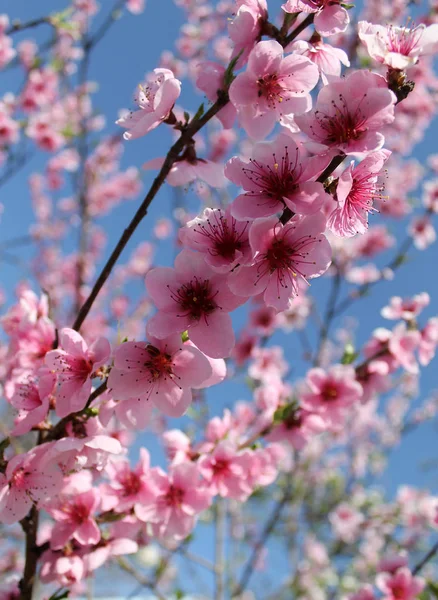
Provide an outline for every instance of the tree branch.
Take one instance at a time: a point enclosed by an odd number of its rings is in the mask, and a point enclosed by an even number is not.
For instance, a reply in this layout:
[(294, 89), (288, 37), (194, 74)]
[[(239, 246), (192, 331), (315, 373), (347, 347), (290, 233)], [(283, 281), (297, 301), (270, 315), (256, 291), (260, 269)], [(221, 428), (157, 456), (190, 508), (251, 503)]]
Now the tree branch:
[(193, 136), (227, 104), (228, 100), (228, 94), (224, 93), (219, 95), (218, 99), (204, 115), (199, 119), (189, 124), (180, 137), (174, 144), (169, 151), (162, 166), (149, 191), (129, 224), (123, 233), (101, 272), (89, 296), (81, 308), (72, 328), (78, 331), (88, 314), (96, 298), (109, 276), (118, 259), (135, 231), (147, 213), (148, 208), (163, 184), (172, 167), (187, 144), (192, 140)]

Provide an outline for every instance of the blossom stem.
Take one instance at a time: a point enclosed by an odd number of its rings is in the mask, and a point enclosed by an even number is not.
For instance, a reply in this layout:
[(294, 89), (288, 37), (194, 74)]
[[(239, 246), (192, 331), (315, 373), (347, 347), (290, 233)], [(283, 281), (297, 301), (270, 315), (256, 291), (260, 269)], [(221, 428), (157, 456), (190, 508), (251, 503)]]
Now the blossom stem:
[(287, 37), (284, 40), (283, 46), (285, 47), (291, 42), (303, 31), (310, 25), (314, 22), (314, 13), (310, 13)]

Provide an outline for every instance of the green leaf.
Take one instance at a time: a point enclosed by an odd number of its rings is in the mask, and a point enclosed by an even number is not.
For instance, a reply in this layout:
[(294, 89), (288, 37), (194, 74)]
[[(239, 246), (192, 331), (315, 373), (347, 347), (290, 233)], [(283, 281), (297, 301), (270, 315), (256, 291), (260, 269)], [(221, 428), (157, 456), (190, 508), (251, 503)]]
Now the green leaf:
[(184, 118), (186, 123), (188, 123), (190, 119), (190, 114), (186, 111), (184, 111)]
[(187, 342), (189, 339), (188, 331), (186, 329), (181, 335), (181, 339), (183, 343)]
[(358, 357), (359, 353), (355, 352), (354, 346), (350, 343), (347, 343), (345, 346), (343, 355), (341, 360), (341, 364), (345, 365), (349, 365), (353, 363)]
[(341, 3), (341, 6), (347, 10), (351, 9), (355, 7), (355, 5), (350, 3)]
[(199, 119), (203, 116), (204, 112), (204, 105), (202, 102), (198, 109), (193, 118), (193, 121), (195, 121)]
[(237, 56), (232, 59), (229, 64), (224, 74), (224, 85), (227, 90), (235, 78), (235, 76), (233, 72), (234, 68), (243, 52), (243, 48)]

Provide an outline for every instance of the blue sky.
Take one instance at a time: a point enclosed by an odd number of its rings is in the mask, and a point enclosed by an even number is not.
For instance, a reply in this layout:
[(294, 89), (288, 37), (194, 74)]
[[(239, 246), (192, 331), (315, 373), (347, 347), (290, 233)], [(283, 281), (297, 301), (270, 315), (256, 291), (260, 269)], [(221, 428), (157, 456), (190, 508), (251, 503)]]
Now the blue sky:
[[(145, 74), (157, 66), (162, 49), (172, 49), (181, 24), (182, 12), (171, 0), (147, 0), (146, 11), (140, 16), (124, 15), (93, 52), (89, 77), (100, 85), (94, 96), (94, 107), (106, 116), (108, 133), (116, 131), (115, 121), (119, 110), (131, 106), (132, 93)], [(394, 280), (377, 285), (366, 299), (359, 301), (348, 314), (358, 320), (356, 332), (358, 343), (363, 343), (375, 327), (388, 325), (380, 315), (380, 311), (391, 295), (411, 295), (428, 290), (432, 297), (432, 305), (425, 314), (429, 316), (438, 312), (437, 246), (433, 246), (428, 252), (413, 251), (408, 262)], [(432, 456), (436, 447), (436, 429), (433, 424), (426, 424), (408, 437), (402, 447), (396, 449), (390, 460), (390, 467), (381, 482), (392, 494), (400, 483), (437, 488), (437, 471), (424, 471), (418, 467)], [(31, 173), (43, 168), (46, 157), (39, 155), (18, 176), (0, 189), (0, 201), (5, 207), (0, 223), (0, 243), (25, 233), (31, 222), (30, 200), (26, 180)], [(144, 138), (127, 143), (122, 165), (126, 167), (133, 165), (139, 167), (145, 161), (165, 154), (171, 141), (170, 133), (163, 126)], [(171, 189), (165, 186), (153, 203), (148, 217), (139, 227), (122, 259), (126, 260), (130, 252), (139, 242), (150, 238), (152, 224), (161, 216), (168, 216), (173, 199)], [(8, 10), (11, 18), (19, 18), (23, 21), (62, 9), (67, 4), (59, 0), (32, 2), (28, 0), (16, 0), (12, 3), (4, 3), (0, 10)], [(223, 407), (239, 399), (250, 399), (249, 390), (241, 383), (228, 383), (208, 394), (211, 413), (220, 413)], [(128, 223), (138, 204), (138, 200), (124, 203), (102, 221), (109, 240), (108, 253), (116, 242), (123, 226)], [(303, 366), (300, 356), (300, 348), (296, 335), (277, 334), (272, 341), (283, 344), (296, 372)], [(436, 120), (429, 129), (423, 142), (416, 148), (414, 156), (423, 163), (431, 152), (437, 151), (436, 140), (438, 129)], [(432, 389), (438, 388), (437, 361), (422, 373), (420, 384), (421, 399), (425, 399)], [(0, 261), (0, 285), (8, 292), (9, 298), (18, 278), (16, 268)], [(18, 89), (21, 82), (15, 70), (3, 72), (0, 82), (0, 93)], [(193, 94), (185, 80), (180, 104), (190, 111), (195, 111), (203, 96)], [(330, 282), (326, 279), (313, 283), (311, 292), (320, 306), (324, 306)], [(164, 242), (157, 253), (156, 262), (162, 264), (170, 263), (174, 249)], [(13, 39), (33, 38), (41, 41), (47, 38), (48, 30), (43, 26), (38, 30), (32, 30)], [(390, 229), (399, 241), (405, 238), (406, 223), (398, 224), (390, 222)], [(146, 434), (135, 446), (146, 444), (159, 461), (157, 445)], [(207, 539), (197, 544), (199, 552), (211, 556), (211, 543)], [(153, 178), (153, 173), (143, 173), (145, 190)], [(234, 318), (237, 330), (243, 323), (242, 311)], [(100, 0), (105, 13), (113, 3), (106, 0)], [(24, 249), (17, 253), (25, 260), (30, 256), (28, 250)], [(391, 251), (385, 257), (384, 263), (392, 256)]]

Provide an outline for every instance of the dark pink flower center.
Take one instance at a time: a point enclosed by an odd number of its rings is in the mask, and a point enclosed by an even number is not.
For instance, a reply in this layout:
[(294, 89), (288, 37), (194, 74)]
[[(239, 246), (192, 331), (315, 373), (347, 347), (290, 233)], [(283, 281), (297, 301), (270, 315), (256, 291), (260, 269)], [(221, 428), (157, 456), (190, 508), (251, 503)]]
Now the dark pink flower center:
[(218, 307), (215, 300), (218, 291), (213, 291), (210, 281), (206, 279), (200, 279), (196, 276), (192, 280), (178, 288), (172, 295), (172, 299), (177, 302), (183, 312), (180, 316), (188, 317), (192, 321), (199, 321), (202, 317), (206, 317), (213, 313)]
[(404, 585), (403, 584), (395, 583), (389, 583), (388, 586), (390, 589), (392, 593), (394, 600), (399, 600), (397, 599), (404, 600), (406, 597), (406, 591), (407, 591)]
[(280, 81), (277, 74), (269, 74), (262, 77), (257, 80), (258, 88), (258, 96), (266, 99), (267, 103), (273, 107), (275, 107), (276, 103), (281, 103), (283, 100), (283, 95), (284, 91)]
[[(331, 101), (335, 113), (326, 114), (319, 110), (315, 110), (315, 116), (320, 126), (325, 132), (325, 142), (331, 144), (346, 143), (352, 140), (358, 140), (367, 129), (366, 126), (367, 119), (362, 113), (359, 104), (355, 111), (351, 113), (343, 96), (339, 95), (339, 102)], [(367, 94), (365, 91), (363, 98), (366, 98)]]
[(216, 476), (220, 476), (224, 475), (228, 472), (229, 468), (229, 460), (222, 458), (224, 459), (216, 459), (212, 466), (213, 474)]
[(193, 229), (193, 231), (209, 239), (213, 247), (208, 251), (214, 256), (220, 256), (227, 259), (234, 259), (236, 251), (241, 251), (247, 243), (247, 239), (246, 230), (248, 226), (248, 222), (239, 230), (236, 225), (237, 221), (232, 217), (227, 219), (224, 215), (215, 213), (213, 217), (206, 220), (206, 222), (197, 224)]
[(123, 495), (127, 497), (136, 495), (140, 492), (142, 485), (141, 479), (137, 474), (133, 472), (129, 472), (122, 478), (121, 483), (123, 487)]
[(73, 504), (71, 512), (72, 518), (76, 523), (81, 524), (88, 519), (89, 515), (89, 508), (83, 504), (79, 503), (80, 504)]
[(93, 368), (93, 363), (91, 360), (83, 358), (68, 356), (69, 357), (59, 356), (57, 359), (60, 364), (64, 376), (72, 377), (77, 378), (82, 380), (86, 380), (92, 372)]
[(185, 494), (184, 490), (171, 484), (164, 498), (166, 505), (170, 507), (178, 507), (182, 504)]
[[(283, 201), (283, 197), (288, 197), (293, 194), (297, 187), (297, 181), (301, 174), (303, 169), (299, 160), (299, 151), (297, 147), (294, 157), (289, 156), (288, 148), (286, 145), (284, 153), (279, 162), (273, 153), (273, 166), (266, 164), (262, 164), (255, 160), (250, 158), (251, 167), (243, 168), (244, 173), (248, 179), (259, 187), (259, 191), (276, 200)], [(247, 197), (255, 194), (253, 192), (246, 192)]]
[(171, 376), (173, 373), (172, 368), (173, 370), (172, 356), (166, 353), (161, 351), (153, 345), (147, 344), (146, 349), (149, 355), (149, 359), (144, 363), (144, 367), (148, 369), (153, 379), (156, 380), (162, 377)]
[(301, 411), (298, 409), (296, 410), (291, 410), (289, 414), (286, 417), (283, 422), (286, 429), (290, 430), (299, 428), (302, 426), (303, 420)]
[(15, 470), (10, 479), (9, 486), (18, 489), (25, 489), (27, 485), (26, 478), (29, 473), (25, 471), (24, 467), (20, 467)]
[(88, 519), (89, 515), (89, 508), (80, 502), (76, 503), (73, 501), (67, 501), (61, 508), (62, 512), (68, 516), (69, 520), (79, 525)]
[[(300, 269), (300, 265), (313, 264), (313, 261), (308, 260), (309, 254), (316, 240), (312, 235), (305, 235), (289, 244), (286, 239), (278, 237), (275, 238), (266, 252), (262, 257), (262, 265), (267, 265), (270, 274), (277, 272), (280, 285), (284, 285), (284, 278), (287, 277), (286, 286), (289, 282), (290, 276), (295, 277), (299, 276), (306, 280), (305, 274)], [(261, 277), (266, 274), (266, 269), (259, 268), (257, 276)]]
[(324, 385), (324, 386), (321, 392), (321, 395), (325, 401), (330, 402), (331, 402), (337, 399), (339, 394), (336, 384), (329, 382)]

